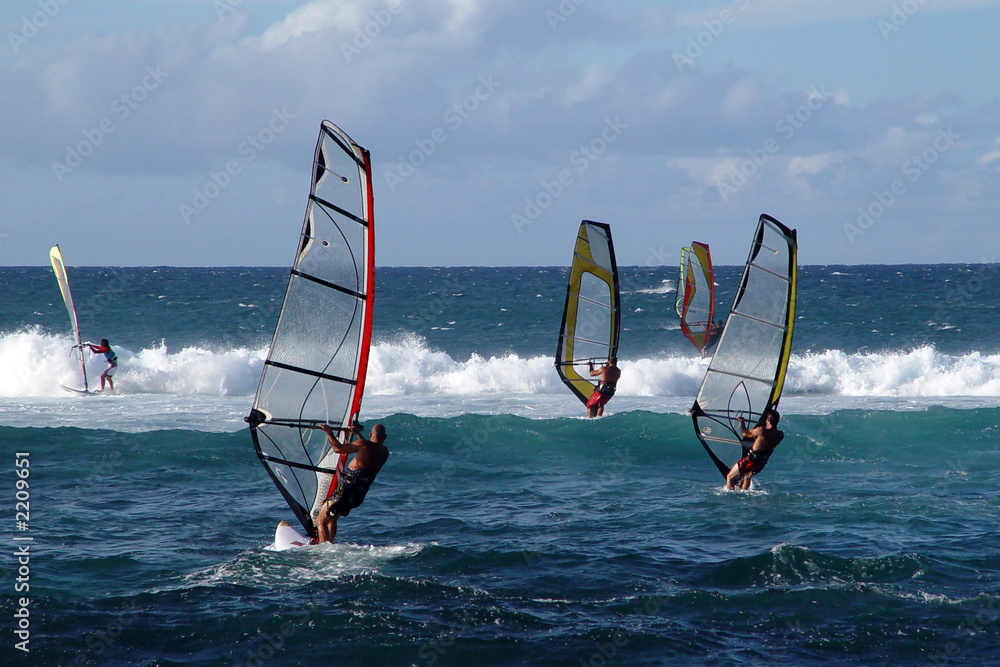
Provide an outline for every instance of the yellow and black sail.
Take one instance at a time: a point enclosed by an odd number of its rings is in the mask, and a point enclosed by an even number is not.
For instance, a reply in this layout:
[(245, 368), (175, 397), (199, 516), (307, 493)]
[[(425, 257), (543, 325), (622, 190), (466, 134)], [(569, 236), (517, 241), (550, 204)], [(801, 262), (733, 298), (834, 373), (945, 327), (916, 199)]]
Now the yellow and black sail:
[(556, 368), (563, 382), (586, 404), (598, 382), (589, 375), (588, 362), (606, 363), (610, 357), (617, 357), (621, 321), (619, 280), (610, 226), (604, 223), (583, 220), (579, 228), (569, 277), (565, 304), (555, 358)]

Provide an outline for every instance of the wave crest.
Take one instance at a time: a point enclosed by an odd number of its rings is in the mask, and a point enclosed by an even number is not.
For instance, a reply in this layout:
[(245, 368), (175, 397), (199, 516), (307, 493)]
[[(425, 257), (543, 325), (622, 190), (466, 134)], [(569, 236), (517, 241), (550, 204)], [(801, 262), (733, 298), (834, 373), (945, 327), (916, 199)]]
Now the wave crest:
[[(978, 353), (947, 355), (927, 346), (907, 351), (849, 354), (837, 349), (791, 356), (785, 395), (864, 397), (929, 397), (994, 396), (1000, 394), (1000, 356)], [(463, 361), (430, 347), (421, 336), (409, 334), (378, 342), (372, 347), (368, 377), (368, 395), (457, 395), (461, 396), (520, 395), (560, 395), (566, 392), (554, 369), (552, 356), (521, 357), (514, 353), (485, 357), (475, 354)], [(161, 344), (136, 351), (115, 345), (120, 364), (115, 379), (116, 393), (203, 396), (253, 396), (261, 373), (267, 347), (214, 350), (192, 345), (176, 351)], [(80, 371), (68, 336), (53, 336), (36, 328), (0, 335), (0, 397), (63, 396), (59, 383), (76, 388), (81, 385)], [(709, 362), (694, 356), (666, 356), (661, 358), (621, 359), (623, 374), (617, 391), (622, 396), (679, 398), (695, 396)], [(105, 365), (99, 354), (88, 359), (88, 376), (93, 387)]]

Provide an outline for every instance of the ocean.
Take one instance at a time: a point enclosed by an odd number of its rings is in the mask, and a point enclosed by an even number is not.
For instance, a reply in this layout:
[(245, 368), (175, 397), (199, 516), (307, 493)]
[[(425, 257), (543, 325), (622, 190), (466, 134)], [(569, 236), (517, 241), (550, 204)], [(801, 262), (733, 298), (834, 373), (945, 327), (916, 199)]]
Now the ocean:
[[(582, 404), (560, 383), (552, 364), (565, 290), (566, 268), (377, 268), (373, 350), (361, 421), (385, 423), (391, 456), (363, 505), (341, 522), (337, 543), (278, 553), (267, 549), (278, 520), (295, 520), (257, 459), (245, 424), (289, 273), (280, 268), (68, 268), (84, 337), (109, 339), (120, 360), (114, 394), (78, 397), (58, 387), (82, 385), (57, 284), (48, 267), (0, 267), (0, 439), (8, 505), (4, 527), (2, 664), (61, 665), (771, 665), (1000, 665), (1000, 334), (1000, 265), (802, 266), (792, 355), (781, 410), (785, 438), (750, 492), (729, 492), (696, 438), (688, 412), (708, 363), (682, 335), (674, 309), (676, 266), (622, 267), (621, 383), (603, 418), (586, 421)], [(731, 303), (741, 268), (717, 266), (718, 304), (723, 314)], [(89, 359), (89, 383), (98, 384), (102, 358)]]

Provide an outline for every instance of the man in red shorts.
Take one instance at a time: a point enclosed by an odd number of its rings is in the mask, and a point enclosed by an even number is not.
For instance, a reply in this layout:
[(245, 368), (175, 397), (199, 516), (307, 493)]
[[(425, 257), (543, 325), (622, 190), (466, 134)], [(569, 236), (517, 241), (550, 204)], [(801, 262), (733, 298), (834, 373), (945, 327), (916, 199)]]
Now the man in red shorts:
[(603, 415), (604, 406), (615, 393), (617, 383), (622, 372), (616, 366), (617, 361), (616, 357), (611, 357), (607, 364), (597, 369), (594, 368), (593, 361), (589, 362), (590, 372), (591, 377), (600, 376), (600, 381), (587, 403), (588, 419)]
[(783, 432), (777, 428), (780, 416), (776, 410), (772, 409), (766, 413), (765, 424), (748, 430), (743, 417), (739, 417), (739, 425), (742, 439), (753, 439), (753, 444), (744, 457), (733, 466), (726, 478), (726, 489), (733, 490), (738, 482), (742, 490), (749, 489), (752, 477), (762, 471), (773, 451), (783, 438)]

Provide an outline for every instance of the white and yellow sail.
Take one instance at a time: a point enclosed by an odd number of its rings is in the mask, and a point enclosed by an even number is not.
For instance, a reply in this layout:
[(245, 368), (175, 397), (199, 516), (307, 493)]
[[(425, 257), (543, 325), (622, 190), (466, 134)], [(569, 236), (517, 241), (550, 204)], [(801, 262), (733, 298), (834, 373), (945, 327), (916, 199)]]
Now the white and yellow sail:
[(55, 245), (50, 250), (50, 261), (61, 292), (62, 297), (70, 319), (72, 333), (77, 351), (82, 374), (84, 391), (89, 391), (85, 362), (85, 356), (82, 347), (82, 338), (65, 265), (59, 246)]
[(563, 381), (585, 405), (597, 384), (596, 379), (590, 377), (588, 364), (592, 361), (601, 365), (617, 355), (621, 319), (619, 279), (610, 228), (608, 224), (584, 220), (580, 225), (575, 245), (555, 360), (556, 369)]

